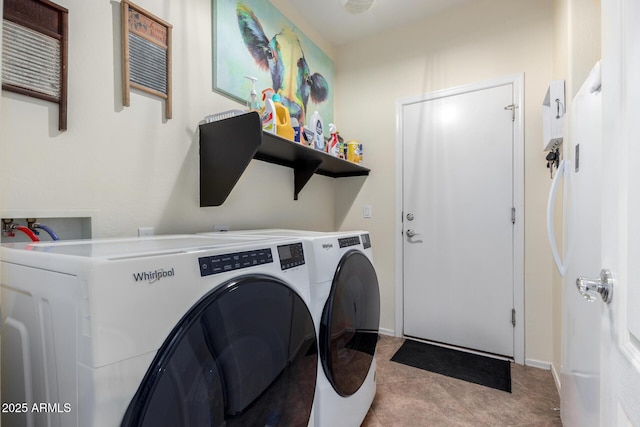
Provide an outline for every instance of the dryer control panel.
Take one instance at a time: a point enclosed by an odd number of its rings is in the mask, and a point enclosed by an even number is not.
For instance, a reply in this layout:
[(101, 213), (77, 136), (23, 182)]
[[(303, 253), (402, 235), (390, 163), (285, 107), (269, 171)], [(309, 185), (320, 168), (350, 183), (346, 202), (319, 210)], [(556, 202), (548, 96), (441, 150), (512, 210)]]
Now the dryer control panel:
[(340, 249), (341, 248), (343, 248), (353, 246), (360, 245), (361, 241), (359, 236), (352, 236), (354, 237), (350, 237), (340, 238), (338, 240)]
[(305, 261), (302, 243), (293, 243), (295, 244), (290, 244), (278, 246), (278, 254), (280, 259), (281, 269), (284, 270), (305, 264)]
[(270, 248), (216, 255), (199, 258), (200, 272), (202, 276), (206, 276), (235, 270), (273, 262), (273, 256)]

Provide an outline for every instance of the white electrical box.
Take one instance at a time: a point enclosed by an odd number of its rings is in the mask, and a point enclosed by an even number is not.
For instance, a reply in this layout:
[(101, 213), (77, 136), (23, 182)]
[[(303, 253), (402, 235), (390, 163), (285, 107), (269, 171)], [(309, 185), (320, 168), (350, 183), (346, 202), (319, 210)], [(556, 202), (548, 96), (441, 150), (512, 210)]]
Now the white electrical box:
[(556, 148), (563, 142), (563, 136), (564, 116), (566, 111), (565, 96), (565, 80), (553, 80), (549, 86), (543, 102), (542, 114), (543, 130), (543, 151), (548, 151)]

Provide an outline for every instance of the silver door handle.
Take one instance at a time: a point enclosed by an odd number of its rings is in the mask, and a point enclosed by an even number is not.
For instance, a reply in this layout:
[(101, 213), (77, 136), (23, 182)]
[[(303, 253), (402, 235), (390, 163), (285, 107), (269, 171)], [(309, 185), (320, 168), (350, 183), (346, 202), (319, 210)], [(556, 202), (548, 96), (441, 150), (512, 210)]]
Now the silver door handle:
[(410, 229), (407, 229), (406, 232), (407, 237), (411, 238), (417, 235), (419, 235), (419, 233), (417, 233)]
[(610, 303), (612, 299), (613, 287), (613, 277), (609, 269), (603, 269), (600, 274), (600, 279), (589, 279), (581, 276), (576, 279), (576, 286), (579, 292), (587, 301), (592, 302), (596, 300), (598, 293), (605, 303)]

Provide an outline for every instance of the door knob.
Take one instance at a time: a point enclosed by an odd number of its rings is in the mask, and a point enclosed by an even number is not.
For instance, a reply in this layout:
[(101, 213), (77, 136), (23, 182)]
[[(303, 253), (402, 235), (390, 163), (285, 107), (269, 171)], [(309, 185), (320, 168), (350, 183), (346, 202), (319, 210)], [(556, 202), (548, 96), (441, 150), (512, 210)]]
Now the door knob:
[(579, 292), (587, 301), (592, 302), (596, 300), (598, 293), (605, 303), (610, 303), (612, 299), (613, 287), (613, 277), (609, 269), (603, 269), (600, 274), (600, 279), (589, 279), (581, 276), (576, 279), (576, 286)]
[(406, 235), (410, 238), (411, 238), (419, 234), (414, 231), (410, 229), (407, 229), (406, 231)]

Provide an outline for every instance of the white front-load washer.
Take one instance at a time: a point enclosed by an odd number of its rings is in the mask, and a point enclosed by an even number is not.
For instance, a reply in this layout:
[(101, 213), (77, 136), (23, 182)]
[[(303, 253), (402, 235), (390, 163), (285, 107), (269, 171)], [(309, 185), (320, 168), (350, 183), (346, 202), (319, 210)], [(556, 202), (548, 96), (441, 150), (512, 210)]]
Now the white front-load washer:
[(19, 427), (24, 426), (236, 426), (261, 425), (300, 426), (313, 425), (313, 405), (318, 361), (316, 332), (311, 314), (308, 266), (301, 240), (245, 237), (158, 236), (146, 238), (11, 244), (1, 246), (1, 348), (3, 412), (2, 425)]
[(375, 376), (376, 372), (375, 350), (378, 337), (380, 310), (379, 286), (373, 263), (371, 239), (367, 231), (323, 232), (301, 230), (263, 229), (233, 231), (229, 235), (268, 236), (274, 238), (293, 237), (302, 239), (309, 266), (311, 293), (311, 309), (319, 340), (319, 352), (321, 363), (318, 367), (318, 376), (314, 411), (316, 426), (337, 427), (356, 427), (361, 425), (373, 401), (376, 390)]

